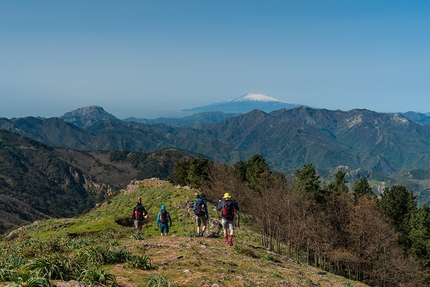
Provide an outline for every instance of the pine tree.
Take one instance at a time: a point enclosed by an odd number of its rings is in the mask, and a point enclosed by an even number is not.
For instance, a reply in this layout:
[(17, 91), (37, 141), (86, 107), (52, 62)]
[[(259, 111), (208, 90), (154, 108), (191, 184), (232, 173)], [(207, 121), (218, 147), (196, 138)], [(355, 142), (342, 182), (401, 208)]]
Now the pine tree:
[(338, 195), (343, 193), (347, 193), (349, 190), (346, 184), (349, 181), (346, 181), (345, 176), (346, 175), (343, 171), (339, 170), (336, 174), (333, 182), (329, 184), (328, 188), (329, 190), (329, 192), (333, 192), (333, 193)]
[(423, 205), (412, 218), (410, 224), (411, 229), (409, 233), (409, 239), (411, 243), (408, 253), (416, 256), (421, 259), (426, 267), (430, 267), (430, 207)]
[(354, 183), (353, 190), (353, 195), (355, 199), (359, 199), (358, 198), (363, 196), (374, 197), (375, 195), (366, 177), (363, 177)]
[(256, 191), (260, 192), (259, 186), (260, 182), (260, 175), (264, 174), (265, 173), (271, 173), (271, 172), (263, 157), (261, 155), (257, 154), (256, 153), (246, 164), (246, 181), (248, 186), (252, 189)]
[(327, 191), (322, 190), (320, 186), (320, 181), (315, 169), (312, 164), (307, 164), (301, 169), (296, 170), (296, 178), (294, 184), (294, 186), (303, 192), (303, 194), (311, 195), (315, 199), (317, 203), (321, 203), (324, 201), (324, 197)]
[(379, 203), (382, 213), (386, 215), (390, 219), (392, 224), (396, 231), (400, 232), (399, 239), (399, 243), (404, 247), (405, 251), (411, 247), (411, 243), (409, 238), (409, 234), (411, 230), (410, 222), (412, 218), (417, 212), (415, 197), (412, 190), (408, 191), (404, 186), (400, 185), (396, 185), (391, 188), (385, 188), (381, 196)]

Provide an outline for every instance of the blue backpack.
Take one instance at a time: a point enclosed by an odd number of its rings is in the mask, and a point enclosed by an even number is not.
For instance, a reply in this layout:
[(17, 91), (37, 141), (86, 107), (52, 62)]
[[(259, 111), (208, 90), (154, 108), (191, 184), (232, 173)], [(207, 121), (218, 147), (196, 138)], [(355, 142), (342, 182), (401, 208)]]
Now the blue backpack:
[(200, 198), (201, 199), (199, 199), (194, 203), (194, 207), (193, 209), (195, 213), (195, 215), (204, 215), (206, 213), (205, 209), (204, 200)]

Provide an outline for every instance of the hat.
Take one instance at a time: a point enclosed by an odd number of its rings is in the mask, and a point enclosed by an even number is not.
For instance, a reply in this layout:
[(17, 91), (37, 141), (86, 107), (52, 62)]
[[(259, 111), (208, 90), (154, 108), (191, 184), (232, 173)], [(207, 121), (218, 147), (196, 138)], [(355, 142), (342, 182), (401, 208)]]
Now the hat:
[(165, 205), (161, 205), (161, 209), (164, 210), (165, 209)]
[(230, 194), (229, 193), (225, 193), (223, 197), (224, 198), (231, 198)]

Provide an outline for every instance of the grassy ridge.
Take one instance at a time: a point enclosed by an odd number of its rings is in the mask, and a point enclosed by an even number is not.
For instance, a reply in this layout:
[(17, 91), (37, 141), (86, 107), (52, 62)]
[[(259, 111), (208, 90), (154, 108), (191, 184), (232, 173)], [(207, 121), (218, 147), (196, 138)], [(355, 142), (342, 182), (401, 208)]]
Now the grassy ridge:
[[(249, 217), (242, 216), (241, 226), (237, 228), (233, 247), (226, 245), (221, 238), (194, 237), (195, 229), (192, 213), (188, 207), (195, 197), (195, 191), (181, 188), (176, 188), (165, 182), (154, 180), (145, 180), (136, 190), (132, 188), (117, 195), (101, 206), (81, 216), (70, 219), (57, 219), (43, 220), (33, 224), (23, 232), (16, 234), (14, 241), (0, 241), (3, 258), (9, 257), (13, 250), (23, 250), (12, 254), (16, 257), (25, 257), (25, 264), (16, 266), (15, 272), (26, 270), (31, 273), (26, 266), (33, 263), (39, 258), (49, 258), (49, 251), (59, 258), (71, 257), (76, 261), (90, 258), (87, 251), (99, 250), (98, 264), (94, 263), (97, 270), (108, 278), (112, 275), (119, 286), (158, 286), (143, 284), (148, 280), (160, 278), (178, 286), (235, 286), (366, 286), (302, 264), (294, 263), (286, 257), (269, 252), (260, 246), (258, 234), (251, 229)], [(143, 241), (136, 233), (129, 220), (137, 196), (142, 196), (142, 201), (149, 214), (148, 220), (143, 229)], [(155, 226), (155, 220), (161, 204), (165, 204), (172, 216), (173, 224), (169, 237), (161, 237)], [(210, 217), (217, 218), (215, 207), (209, 203)], [(139, 269), (139, 262), (148, 258), (150, 263)], [(80, 274), (85, 274), (87, 281), (90, 273), (88, 267)], [(11, 282), (0, 282), (0, 286), (5, 286)]]

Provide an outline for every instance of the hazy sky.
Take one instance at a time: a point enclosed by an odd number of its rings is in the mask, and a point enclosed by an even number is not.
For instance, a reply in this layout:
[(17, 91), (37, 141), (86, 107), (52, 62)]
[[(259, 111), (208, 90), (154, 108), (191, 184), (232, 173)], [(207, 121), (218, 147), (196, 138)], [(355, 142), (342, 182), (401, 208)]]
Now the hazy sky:
[(60, 116), (79, 107), (98, 105), (119, 118), (131, 117), (150, 118), (173, 115), (175, 111), (234, 99), (248, 93), (260, 93), (280, 100), (319, 108), (347, 110), (362, 108), (380, 112), (430, 112), (430, 1), (321, 0), (245, 1), (200, 0), (102, 1), (42, 1), (3, 0), (0, 4), (0, 117), (42, 116), (47, 117)]

